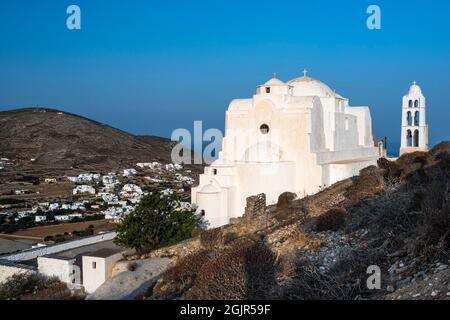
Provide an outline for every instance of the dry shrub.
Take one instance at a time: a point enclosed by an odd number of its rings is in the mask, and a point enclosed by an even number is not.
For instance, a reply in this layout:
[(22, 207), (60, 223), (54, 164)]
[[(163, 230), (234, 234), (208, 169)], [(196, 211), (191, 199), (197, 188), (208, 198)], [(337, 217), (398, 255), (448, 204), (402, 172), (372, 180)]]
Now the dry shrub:
[(347, 190), (344, 194), (346, 198), (353, 202), (359, 201), (359, 200), (378, 193), (382, 190), (383, 177), (380, 172), (377, 171), (376, 173), (367, 175), (362, 175), (352, 178), (353, 183)]
[(228, 245), (233, 242), (237, 240), (239, 237), (239, 235), (237, 233), (233, 232), (228, 232), (223, 235), (223, 241), (224, 245)]
[(296, 230), (296, 231), (289, 235), (288, 241), (292, 243), (294, 243), (298, 246), (303, 247), (308, 243), (308, 238), (304, 233), (299, 231), (300, 230)]
[(204, 249), (209, 251), (213, 251), (215, 249), (219, 247), (223, 244), (223, 234), (221, 229), (220, 228), (216, 228), (214, 229), (204, 230), (200, 235), (200, 242)]
[(374, 165), (367, 167), (360, 170), (359, 175), (364, 176), (380, 176), (384, 174), (386, 172), (383, 169)]
[(450, 153), (450, 141), (444, 141), (434, 146), (430, 151), (430, 153), (435, 156), (440, 154), (443, 153)]
[(391, 177), (389, 176), (382, 180), (382, 187), (384, 192), (388, 195), (389, 195), (396, 191), (401, 186), (402, 182), (400, 178), (396, 177)]
[(134, 271), (136, 270), (138, 266), (136, 262), (131, 262), (127, 264), (126, 267), (128, 271)]
[[(339, 257), (338, 261), (334, 264), (329, 272), (329, 275), (336, 279), (339, 279), (339, 282), (349, 284), (356, 287), (357, 284), (362, 283), (359, 294), (364, 292), (369, 293), (365, 284), (368, 276), (367, 269), (369, 266), (376, 265), (381, 267), (385, 266), (388, 251), (381, 246), (374, 248), (369, 248), (352, 250), (345, 254)], [(382, 272), (382, 276), (387, 273)]]
[(312, 251), (316, 251), (320, 249), (322, 246), (323, 245), (322, 240), (318, 239), (314, 239), (309, 241), (308, 245)]
[(283, 282), (275, 289), (273, 298), (280, 299), (322, 300), (352, 300), (365, 295), (369, 296), (375, 293), (366, 289), (366, 281), (368, 276), (366, 273), (368, 266), (373, 265), (383, 266), (387, 253), (383, 250), (378, 248), (376, 249), (368, 249), (352, 250), (344, 255), (340, 256), (338, 260), (329, 271), (321, 272), (317, 266), (302, 256), (297, 256), (294, 275), (289, 265), (283, 267), (289, 272), (290, 278)]
[(191, 290), (187, 294), (187, 299), (200, 300), (205, 300), (214, 299), (218, 300), (245, 299), (261, 299), (265, 298), (270, 290), (276, 283), (275, 279), (277, 271), (278, 265), (276, 257), (270, 249), (263, 242), (253, 243), (250, 241), (243, 242), (242, 241), (229, 248), (216, 258), (205, 265), (200, 271)]
[(200, 234), (205, 230), (201, 229), (203, 228), (197, 227), (193, 229), (192, 234), (191, 234), (193, 238), (200, 236)]
[(416, 172), (424, 167), (432, 158), (430, 154), (426, 152), (415, 152), (413, 153), (408, 153), (401, 156), (396, 162), (397, 167), (398, 171), (396, 172), (396, 176), (400, 177), (401, 179), (405, 179), (409, 177)]
[(61, 282), (56, 278), (51, 278), (35, 273), (25, 273), (21, 274), (16, 274), (7, 279), (0, 287), (0, 300), (12, 299), (39, 300), (61, 300), (74, 299), (70, 291), (67, 287), (67, 285)]
[(423, 192), (422, 210), (423, 214), (423, 218), (416, 231), (415, 238), (412, 249), (415, 254), (423, 257), (424, 259), (432, 261), (436, 259), (444, 259), (448, 258), (448, 253), (450, 246), (450, 209), (446, 200), (448, 192), (445, 178), (441, 176), (441, 179), (434, 180)]
[(351, 300), (356, 298), (359, 292), (359, 283), (344, 283), (336, 277), (327, 274), (321, 273), (317, 267), (305, 261), (299, 264), (296, 271), (297, 275), (284, 283), (276, 289), (273, 298), (278, 299), (311, 300)]
[[(288, 251), (278, 256), (278, 265), (276, 278), (277, 284), (284, 283), (297, 275), (297, 251)], [(274, 298), (273, 296), (277, 291), (278, 285), (272, 289), (270, 293), (270, 298)]]
[(378, 167), (383, 170), (384, 170), (384, 176), (387, 177), (399, 177), (400, 175), (400, 171), (399, 167), (395, 161), (391, 161), (387, 159), (383, 158), (381, 158), (377, 161)]
[(289, 192), (284, 192), (278, 197), (278, 201), (276, 207), (278, 209), (282, 209), (289, 208), (294, 200), (298, 197), (297, 196), (295, 193)]
[(153, 299), (175, 299), (181, 297), (192, 285), (201, 267), (211, 259), (208, 255), (206, 251), (200, 251), (186, 256), (182, 258), (171, 268), (166, 271), (162, 276), (161, 280), (157, 283), (153, 289)]
[(325, 231), (337, 231), (342, 228), (345, 224), (346, 217), (347, 213), (346, 209), (342, 208), (333, 208), (328, 211), (324, 214), (317, 217), (316, 226), (316, 231), (320, 232)]
[(61, 282), (55, 282), (50, 284), (46, 287), (33, 293), (25, 294), (27, 295), (22, 296), (21, 300), (74, 300), (83, 299), (83, 296), (76, 296), (72, 295), (71, 290), (69, 290), (66, 284)]

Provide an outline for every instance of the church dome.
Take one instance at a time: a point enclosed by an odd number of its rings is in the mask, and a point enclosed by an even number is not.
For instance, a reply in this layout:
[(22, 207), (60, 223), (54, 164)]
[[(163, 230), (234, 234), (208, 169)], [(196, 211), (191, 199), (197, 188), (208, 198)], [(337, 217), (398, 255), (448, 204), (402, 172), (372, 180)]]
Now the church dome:
[(286, 84), (282, 81), (278, 79), (275, 77), (274, 77), (268, 81), (263, 85), (266, 86), (285, 86)]
[(334, 91), (328, 86), (322, 82), (316, 79), (306, 76), (306, 71), (304, 77), (295, 78), (287, 83), (294, 88), (294, 96), (310, 96), (327, 97), (334, 96)]
[(421, 90), (420, 86), (417, 85), (416, 81), (414, 81), (409, 90), (409, 94), (411, 95), (412, 94), (420, 95), (422, 94), (422, 90)]

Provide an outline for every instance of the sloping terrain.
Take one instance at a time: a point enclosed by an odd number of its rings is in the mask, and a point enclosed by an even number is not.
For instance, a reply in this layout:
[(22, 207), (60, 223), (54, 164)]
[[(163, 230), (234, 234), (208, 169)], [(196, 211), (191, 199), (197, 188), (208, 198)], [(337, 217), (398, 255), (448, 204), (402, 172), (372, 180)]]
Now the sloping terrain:
[(143, 137), (135, 136), (114, 128), (83, 117), (51, 109), (35, 108), (37, 109), (22, 109), (0, 112), (0, 156), (15, 159), (28, 164), (32, 158), (36, 160), (32, 164), (53, 167), (77, 168), (98, 166), (104, 169), (110, 168), (116, 169), (130, 163), (156, 161), (170, 164), (170, 153), (175, 143), (165, 138), (147, 136)]
[[(148, 299), (359, 299), (450, 299), (449, 267), (450, 233), (449, 187), (450, 179), (450, 142), (443, 142), (428, 153), (419, 152), (405, 155), (394, 162), (380, 158), (378, 165), (362, 170), (359, 176), (340, 182), (317, 194), (298, 200), (287, 194), (281, 195), (278, 204), (266, 208), (265, 212), (237, 219), (229, 226), (202, 232), (198, 238), (178, 247), (169, 248), (130, 259), (169, 256), (175, 259), (174, 267), (165, 272), (155, 287), (146, 294)], [(378, 266), (381, 272), (381, 288), (372, 290), (367, 285), (369, 266)]]

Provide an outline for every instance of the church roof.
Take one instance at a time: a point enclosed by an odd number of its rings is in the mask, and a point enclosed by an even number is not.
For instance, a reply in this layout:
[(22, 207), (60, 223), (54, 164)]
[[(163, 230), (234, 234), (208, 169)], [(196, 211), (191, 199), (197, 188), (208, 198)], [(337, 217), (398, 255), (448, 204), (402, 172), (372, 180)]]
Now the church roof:
[(299, 94), (302, 96), (317, 96), (321, 97), (334, 96), (334, 91), (328, 86), (322, 82), (314, 78), (309, 77), (305, 75), (305, 76), (293, 79), (288, 82), (288, 84), (294, 87), (297, 96)]
[(421, 95), (422, 93), (422, 91), (419, 85), (417, 85), (416, 81), (414, 81), (409, 90), (409, 93), (407, 94), (416, 94)]
[(274, 77), (268, 81), (263, 85), (266, 86), (285, 86), (286, 84), (282, 81), (278, 79), (275, 77)]

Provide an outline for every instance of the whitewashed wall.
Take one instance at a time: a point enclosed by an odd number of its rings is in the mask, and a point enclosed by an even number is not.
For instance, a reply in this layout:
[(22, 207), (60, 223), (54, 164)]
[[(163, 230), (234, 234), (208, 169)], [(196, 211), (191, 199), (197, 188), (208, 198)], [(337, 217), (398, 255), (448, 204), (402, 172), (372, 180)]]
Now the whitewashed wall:
[(116, 236), (116, 232), (110, 232), (81, 239), (67, 242), (50, 246), (44, 247), (23, 251), (19, 253), (14, 254), (0, 257), (0, 263), (2, 260), (12, 262), (25, 261), (35, 259), (41, 256), (52, 254), (72, 249), (79, 247), (93, 244), (114, 239)]

